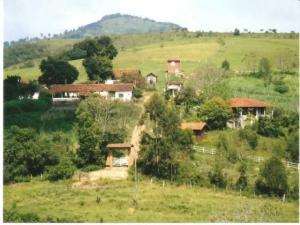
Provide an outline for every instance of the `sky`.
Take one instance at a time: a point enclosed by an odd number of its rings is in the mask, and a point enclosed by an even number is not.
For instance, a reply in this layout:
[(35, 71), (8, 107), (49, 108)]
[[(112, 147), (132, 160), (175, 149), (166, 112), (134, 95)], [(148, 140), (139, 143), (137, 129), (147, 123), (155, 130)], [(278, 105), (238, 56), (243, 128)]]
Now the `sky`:
[(210, 31), (233, 31), (237, 26), (240, 30), (247, 29), (253, 31), (274, 28), (281, 32), (300, 31), (300, 0), (234, 0), (4, 0), (4, 41), (8, 41), (17, 40), (21, 38), (40, 36), (41, 33), (46, 34), (50, 33), (55, 34), (94, 22), (100, 20), (104, 15), (116, 13), (127, 14), (144, 17), (165, 22), (172, 22), (187, 28), (192, 31), (201, 30)]

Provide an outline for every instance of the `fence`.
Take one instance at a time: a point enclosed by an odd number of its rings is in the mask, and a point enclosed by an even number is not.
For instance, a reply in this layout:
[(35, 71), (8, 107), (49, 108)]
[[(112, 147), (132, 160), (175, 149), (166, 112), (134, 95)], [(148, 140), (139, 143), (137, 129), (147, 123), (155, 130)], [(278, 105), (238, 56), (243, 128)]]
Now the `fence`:
[(203, 153), (206, 154), (215, 155), (216, 153), (216, 149), (212, 148), (208, 148), (195, 145), (194, 147), (193, 145), (193, 149), (197, 152)]
[[(193, 148), (195, 151), (200, 153), (214, 155), (216, 154), (216, 150), (215, 148), (211, 148), (200, 146), (194, 145)], [(257, 156), (247, 156), (248, 159), (252, 160), (257, 163), (260, 163), (266, 160), (266, 158), (265, 157)], [(281, 161), (289, 168), (298, 169), (299, 165), (298, 163), (295, 163), (284, 160)]]

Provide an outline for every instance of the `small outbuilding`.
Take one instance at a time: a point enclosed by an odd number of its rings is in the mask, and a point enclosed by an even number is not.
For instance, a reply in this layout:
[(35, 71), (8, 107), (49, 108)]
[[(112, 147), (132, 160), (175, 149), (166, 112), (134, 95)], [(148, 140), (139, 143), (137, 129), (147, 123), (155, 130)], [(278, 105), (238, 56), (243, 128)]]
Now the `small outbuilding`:
[(175, 97), (176, 94), (182, 90), (183, 84), (182, 82), (178, 81), (170, 81), (168, 82), (167, 82), (165, 91), (168, 92), (170, 92), (171, 96), (174, 97)]
[(205, 131), (206, 129), (207, 124), (204, 122), (200, 121), (196, 121), (194, 122), (182, 122), (181, 125), (181, 129), (185, 130), (186, 129), (192, 130), (195, 136), (198, 140), (202, 139)]
[(146, 82), (148, 87), (155, 87), (157, 82), (157, 76), (155, 74), (151, 73), (149, 73), (146, 77)]
[(167, 73), (170, 74), (176, 74), (180, 73), (181, 67), (181, 63), (180, 59), (168, 59), (167, 62)]
[[(129, 143), (112, 143), (107, 145), (108, 153), (106, 162), (106, 166), (111, 168), (115, 166), (131, 166), (132, 164), (132, 163), (129, 158), (130, 152), (133, 145)], [(119, 157), (114, 157), (114, 152), (119, 152), (117, 151), (121, 151), (124, 153), (123, 156)]]

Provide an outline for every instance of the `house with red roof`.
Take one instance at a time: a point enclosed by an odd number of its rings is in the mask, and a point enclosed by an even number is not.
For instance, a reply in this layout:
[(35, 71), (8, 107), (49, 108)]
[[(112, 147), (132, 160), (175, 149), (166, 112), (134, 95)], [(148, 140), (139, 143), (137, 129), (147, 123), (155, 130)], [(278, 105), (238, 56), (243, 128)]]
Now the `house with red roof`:
[(243, 128), (248, 124), (252, 124), (260, 117), (262, 117), (266, 115), (266, 108), (270, 106), (270, 105), (262, 101), (256, 99), (246, 98), (233, 98), (229, 100), (229, 104), (232, 110), (234, 117), (232, 120), (228, 121), (227, 126), (231, 128), (239, 128), (239, 127)]
[(116, 99), (126, 101), (130, 101), (132, 98), (132, 94), (134, 86), (130, 83), (115, 83), (111, 84), (62, 84), (52, 85), (49, 90), (52, 95), (53, 102), (67, 102), (79, 100), (89, 95), (89, 94), (96, 93), (106, 98), (112, 99)]

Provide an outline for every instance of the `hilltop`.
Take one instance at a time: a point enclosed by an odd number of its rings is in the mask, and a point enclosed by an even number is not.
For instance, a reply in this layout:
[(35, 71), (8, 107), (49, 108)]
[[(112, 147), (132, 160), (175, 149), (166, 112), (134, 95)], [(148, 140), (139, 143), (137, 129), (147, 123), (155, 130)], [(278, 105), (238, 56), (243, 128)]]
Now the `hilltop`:
[(77, 29), (75, 29), (68, 31), (61, 35), (62, 38), (81, 38), (89, 36), (110, 35), (135, 34), (142, 33), (165, 32), (184, 29), (182, 27), (176, 24), (167, 22), (159, 22), (146, 18), (142, 18), (140, 17), (117, 13), (115, 14), (107, 15), (103, 17), (98, 21), (82, 26)]

